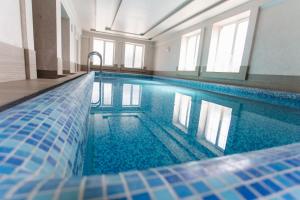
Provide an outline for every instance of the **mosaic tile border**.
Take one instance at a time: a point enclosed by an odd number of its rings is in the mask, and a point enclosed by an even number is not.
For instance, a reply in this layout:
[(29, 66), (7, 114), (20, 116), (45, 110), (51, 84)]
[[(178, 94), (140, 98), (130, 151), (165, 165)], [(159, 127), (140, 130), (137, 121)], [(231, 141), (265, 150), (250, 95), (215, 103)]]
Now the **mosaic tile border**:
[(125, 199), (140, 200), (155, 199), (159, 200), (184, 199), (226, 200), (239, 199), (300, 199), (300, 144), (286, 146), (260, 151), (230, 156), (207, 160), (208, 161), (192, 162), (184, 164), (141, 171), (133, 171), (122, 173), (115, 175), (107, 175), (87, 177), (81, 178), (77, 177), (66, 179), (37, 179), (33, 177), (26, 179), (7, 178), (0, 180), (0, 198), (5, 199), (23, 199), (25, 198), (38, 200), (51, 199)]
[[(113, 73), (105, 72), (104, 74), (108, 76), (123, 77), (147, 78), (150, 79), (167, 82), (169, 84), (191, 88), (195, 89), (208, 91), (231, 96), (238, 97), (246, 98), (251, 100), (255, 100), (271, 104), (282, 105), (293, 108), (300, 108), (300, 94), (298, 93), (286, 92), (282, 91), (278, 91), (263, 89), (247, 87), (238, 86), (215, 83), (202, 82), (193, 80), (187, 80), (168, 77), (159, 76), (153, 75), (148, 75), (130, 74), (126, 73), (122, 74), (118, 73)], [(95, 76), (98, 76), (97, 72)]]
[(84, 76), (34, 98), (5, 111), (0, 113), (0, 177), (10, 176), (19, 177), (27, 176), (64, 177), (74, 175), (80, 175), (82, 170), (83, 157), (84, 146), (86, 142), (86, 131), (90, 105), (91, 91), (94, 75), (90, 74), (89, 76)]

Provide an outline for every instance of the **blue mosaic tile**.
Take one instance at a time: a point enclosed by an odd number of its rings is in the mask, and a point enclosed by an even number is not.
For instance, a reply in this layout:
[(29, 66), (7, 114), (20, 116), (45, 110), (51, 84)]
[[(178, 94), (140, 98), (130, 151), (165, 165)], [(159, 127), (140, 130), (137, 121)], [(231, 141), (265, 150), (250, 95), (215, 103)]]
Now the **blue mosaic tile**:
[(187, 186), (183, 185), (176, 185), (178, 186), (173, 186), (173, 188), (175, 192), (179, 198), (184, 198), (190, 196), (194, 195), (193, 194), (192, 192)]
[(235, 189), (244, 197), (244, 198), (249, 200), (252, 199), (256, 199), (257, 197), (248, 187), (244, 186), (240, 186)]
[(109, 185), (107, 188), (107, 192), (108, 196), (114, 195), (116, 194), (120, 194), (124, 193), (125, 190), (123, 185), (121, 184), (117, 184), (119, 185)]
[(95, 188), (86, 188), (84, 192), (84, 197), (82, 198), (87, 199), (92, 199), (99, 198), (103, 197), (103, 194), (101, 188), (97, 187)]
[(174, 199), (172, 195), (168, 189), (162, 189), (155, 191), (154, 194), (155, 199), (161, 199), (168, 200), (172, 200)]
[(259, 183), (255, 182), (257, 183), (253, 183), (250, 185), (252, 188), (263, 196), (267, 196), (267, 195), (271, 194), (271, 192)]
[(192, 185), (195, 189), (197, 192), (202, 193), (210, 191), (209, 187), (204, 183), (201, 181), (199, 181), (192, 184)]
[(142, 193), (140, 194), (136, 194), (132, 196), (132, 200), (151, 200), (150, 195), (147, 193)]
[(155, 187), (162, 186), (164, 184), (162, 180), (158, 178), (150, 178), (152, 179), (147, 179), (147, 181), (150, 187)]
[(263, 183), (269, 187), (267, 188), (269, 188), (274, 192), (278, 192), (282, 190), (282, 189), (279, 185), (275, 183), (271, 180), (270, 179), (267, 179), (263, 180)]

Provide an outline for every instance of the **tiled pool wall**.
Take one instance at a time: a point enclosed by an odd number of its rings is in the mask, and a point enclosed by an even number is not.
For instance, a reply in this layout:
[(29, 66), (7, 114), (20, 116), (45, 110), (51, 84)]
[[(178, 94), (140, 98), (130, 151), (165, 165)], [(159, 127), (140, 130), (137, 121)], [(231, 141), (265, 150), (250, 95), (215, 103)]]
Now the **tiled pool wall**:
[(38, 177), (42, 176), (53, 177), (63, 177), (75, 175), (81, 175), (82, 168), (84, 147), (86, 140), (86, 131), (90, 105), (92, 83), (95, 75), (91, 74), (77, 79), (62, 86), (34, 98), (10, 109), (0, 113), (0, 175), (2, 178), (7, 176), (22, 177), (33, 176)]
[[(125, 77), (129, 76), (134, 78), (138, 78), (138, 77), (161, 81), (171, 84), (195, 89), (208, 91), (211, 92), (215, 92), (221, 94), (244, 98), (252, 100), (255, 100), (267, 103), (278, 105), (282, 105), (287, 106), (293, 108), (300, 108), (300, 94), (298, 93), (271, 90), (255, 88), (230, 85), (214, 83), (203, 82), (192, 80), (179, 79), (167, 77), (146, 75), (126, 74), (104, 73), (106, 76)], [(95, 76), (99, 76), (98, 72)]]
[[(6, 111), (0, 114), (0, 199), (129, 199), (137, 200), (156, 199), (205, 199), (209, 200), (220, 199), (253, 199), (257, 198), (270, 199), (300, 199), (300, 144), (296, 144), (259, 151), (201, 161), (166, 167), (151, 169), (144, 171), (132, 171), (118, 174), (87, 177), (80, 177), (82, 169), (82, 158), (86, 142), (86, 128), (94, 76), (91, 74), (75, 80)], [(196, 84), (188, 81), (178, 81), (182, 84)], [(175, 81), (173, 78), (167, 81)], [(154, 77), (159, 81), (161, 78)]]
[(55, 199), (127, 199), (140, 200), (157, 199), (161, 200), (178, 199), (202, 199), (209, 200), (226, 199), (230, 200), (239, 199), (300, 199), (300, 161), (299, 144), (295, 144), (288, 146), (224, 157), (198, 162), (192, 162), (184, 164), (141, 171), (133, 171), (112, 175), (108, 175), (85, 177), (76, 177), (65, 179), (40, 179), (30, 178), (21, 180), (17, 178), (7, 178), (0, 181), (0, 189), (1, 198), (14, 199), (22, 199), (26, 198), (38, 200)]

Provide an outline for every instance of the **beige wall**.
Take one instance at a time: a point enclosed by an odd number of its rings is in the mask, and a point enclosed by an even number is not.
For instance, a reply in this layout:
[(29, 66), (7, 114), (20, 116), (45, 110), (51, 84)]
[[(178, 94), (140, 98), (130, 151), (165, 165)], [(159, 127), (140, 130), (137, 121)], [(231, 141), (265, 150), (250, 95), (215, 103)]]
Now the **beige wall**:
[[(300, 19), (300, 11), (299, 13), (300, 4), (299, 0), (260, 0), (256, 1), (253, 1), (233, 10), (242, 10), (246, 7), (252, 8), (256, 6), (260, 8), (255, 35), (252, 54), (249, 65), (250, 64), (249, 73), (254, 75), (258, 74), (271, 75), (277, 75), (300, 76), (300, 61), (299, 57), (300, 53), (300, 46), (298, 41), (300, 41), (300, 23), (298, 23), (298, 19)], [(206, 66), (209, 48), (211, 27), (212, 23), (214, 23), (216, 19), (226, 15), (226, 12), (218, 16), (200, 23), (194, 26), (179, 32), (172, 34), (166, 35), (156, 42), (155, 48), (154, 69), (156, 71), (166, 71), (175, 72), (179, 62), (179, 58), (181, 38), (182, 34), (201, 28), (206, 28), (202, 48), (202, 53), (201, 66)]]
[(299, 21), (300, 17), (300, 0), (284, 0), (276, 1), (270, 1), (262, 6), (257, 26), (256, 38), (255, 40), (251, 62), (250, 74), (264, 74), (281, 75), (300, 76), (300, 57), (299, 59), (300, 51), (300, 25)]
[[(0, 8), (0, 82), (29, 79), (33, 79), (37, 77), (36, 52), (35, 53), (36, 47), (43, 50), (38, 54), (38, 68), (43, 70), (46, 62), (50, 63), (50, 68), (57, 65), (60, 68), (57, 70), (62, 72), (61, 28), (60, 9), (61, 4), (63, 4), (70, 18), (71, 25), (70, 42), (69, 44), (70, 48), (71, 71), (75, 71), (76, 64), (79, 64), (80, 57), (78, 53), (80, 50), (80, 44), (81, 26), (75, 11), (72, 0), (50, 0), (50, 7), (45, 6), (40, 12), (49, 26), (52, 28), (48, 29), (42, 26), (36, 31), (42, 35), (36, 45), (34, 42), (38, 37), (34, 37), (33, 20), (32, 0), (2, 0)], [(47, 0), (37, 1), (42, 4), (47, 4)], [(52, 36), (48, 36), (54, 31), (55, 32)], [(55, 20), (50, 19), (54, 16)], [(50, 48), (47, 48), (47, 42)], [(55, 8), (50, 12), (51, 8)]]
[(112, 35), (89, 32), (84, 31), (82, 35), (81, 42), (81, 65), (86, 65), (87, 63), (87, 54), (93, 50), (93, 38), (99, 38), (111, 40), (115, 41), (115, 49), (114, 64), (118, 66), (119, 67), (124, 64), (124, 62), (125, 42), (128, 42), (141, 44), (145, 45), (145, 52), (144, 65), (147, 70), (152, 70), (153, 68), (153, 59), (154, 47), (153, 45), (154, 43), (150, 41), (140, 40), (129, 38), (118, 36), (114, 36)]
[(22, 42), (22, 36), (20, 12), (20, 4), (19, 0), (1, 0), (0, 13), (0, 41), (10, 45), (22, 48), (23, 47)]
[[(28, 29), (27, 38), (23, 38), (25, 42), (29, 37), (29, 42), (25, 43), (23, 42), (22, 27), (21, 14), (21, 5), (19, 0), (2, 0), (0, 8), (0, 71), (0, 82), (12, 81), (17, 80), (22, 80), (26, 79), (25, 64), (25, 60), (24, 49), (31, 47), (30, 37), (33, 38), (32, 33), (32, 18), (30, 18), (30, 14), (28, 13), (24, 26)], [(27, 6), (29, 6), (31, 0), (27, 0)], [(22, 10), (23, 11), (28, 10), (28, 7)]]
[[(70, 20), (66, 18), (62, 18), (61, 21), (61, 25), (62, 25), (61, 29), (62, 41), (62, 52), (63, 66), (63, 70), (67, 70), (67, 71), (71, 72), (70, 65)], [(73, 70), (72, 71), (73, 73)]]

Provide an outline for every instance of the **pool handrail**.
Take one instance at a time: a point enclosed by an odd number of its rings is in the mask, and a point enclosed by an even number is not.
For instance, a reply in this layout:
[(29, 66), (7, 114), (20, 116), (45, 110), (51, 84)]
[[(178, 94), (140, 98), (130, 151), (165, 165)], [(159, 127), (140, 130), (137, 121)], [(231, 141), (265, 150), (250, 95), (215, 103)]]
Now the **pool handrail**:
[(88, 54), (87, 63), (87, 73), (91, 72), (90, 71), (90, 67), (91, 69), (90, 62), (91, 64), (90, 60), (92, 56), (98, 56), (100, 59), (100, 66), (99, 64), (100, 70), (98, 71), (102, 72), (103, 61), (102, 56), (99, 52), (95, 51), (93, 51)]

